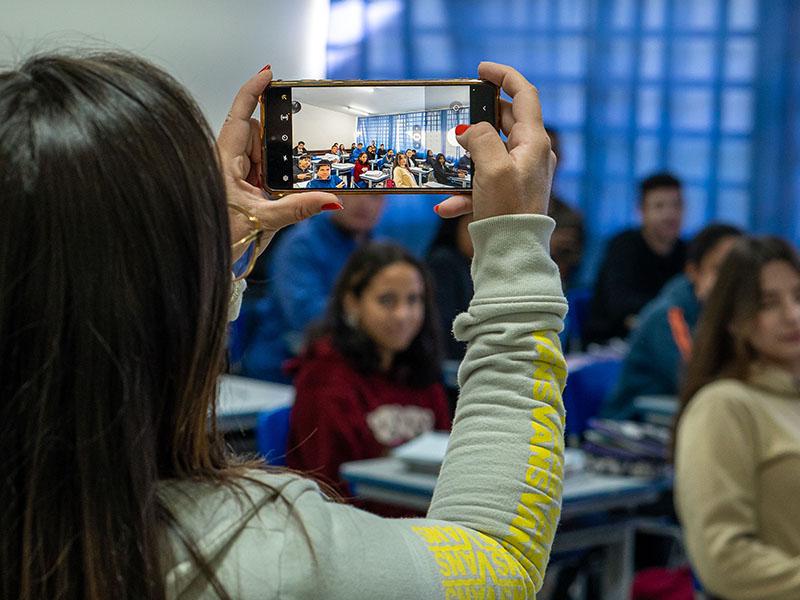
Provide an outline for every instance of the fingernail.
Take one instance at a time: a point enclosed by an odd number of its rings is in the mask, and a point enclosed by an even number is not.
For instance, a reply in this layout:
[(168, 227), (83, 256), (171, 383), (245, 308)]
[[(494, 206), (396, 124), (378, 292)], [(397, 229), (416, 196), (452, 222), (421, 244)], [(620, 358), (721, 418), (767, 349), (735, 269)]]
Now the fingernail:
[(456, 126), (455, 131), (456, 135), (461, 135), (465, 133), (471, 125), (461, 124), (460, 124)]
[(434, 210), (438, 215), (440, 208), (438, 204), (433, 207)]
[(259, 73), (263, 72), (267, 70), (271, 70), (271, 66), (272, 65), (268, 64), (262, 68), (259, 72)]
[(342, 210), (344, 207), (340, 204), (333, 202), (326, 204), (322, 206), (322, 210), (327, 211), (338, 210)]

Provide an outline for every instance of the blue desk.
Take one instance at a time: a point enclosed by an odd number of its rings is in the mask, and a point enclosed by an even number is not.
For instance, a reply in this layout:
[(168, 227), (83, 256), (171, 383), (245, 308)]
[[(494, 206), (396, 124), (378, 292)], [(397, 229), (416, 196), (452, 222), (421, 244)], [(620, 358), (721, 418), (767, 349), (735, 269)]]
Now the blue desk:
[(294, 388), (290, 385), (274, 383), (232, 375), (221, 375), (218, 382), (219, 387), (218, 396), (217, 419), (219, 429), (223, 432), (254, 429), (259, 413), (273, 409), (281, 406), (292, 405), (294, 401)]
[[(562, 509), (562, 521), (577, 517), (614, 510), (629, 510), (655, 502), (672, 485), (668, 479), (655, 480), (595, 474), (588, 472), (567, 473), (564, 486)], [(411, 471), (399, 458), (380, 458), (342, 464), (340, 473), (350, 486), (352, 493), (357, 497), (424, 511), (428, 509), (437, 479), (437, 475)], [(622, 518), (611, 522), (557, 533), (553, 548), (554, 553), (597, 547), (603, 547), (606, 567), (603, 574), (602, 597), (606, 600), (628, 600), (633, 576), (634, 537), (638, 521), (636, 517)]]

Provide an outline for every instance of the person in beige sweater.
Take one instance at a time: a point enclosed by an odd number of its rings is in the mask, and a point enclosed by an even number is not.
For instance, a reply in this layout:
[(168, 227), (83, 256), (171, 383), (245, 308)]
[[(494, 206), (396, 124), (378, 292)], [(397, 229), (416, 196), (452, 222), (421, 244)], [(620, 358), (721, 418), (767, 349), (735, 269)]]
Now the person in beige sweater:
[(398, 154), (395, 160), (395, 165), (393, 171), (393, 177), (396, 187), (404, 188), (417, 187), (416, 179), (409, 169), (408, 159), (405, 154)]
[(800, 596), (800, 261), (793, 247), (779, 238), (745, 238), (737, 243), (722, 266), (700, 322), (683, 392), (675, 440), (675, 501), (692, 564), (707, 593), (732, 600), (797, 600)]
[(454, 334), (468, 346), (459, 374), (460, 394), (448, 449), (426, 519), (385, 519), (329, 499), (312, 480), (229, 455), (215, 430), (216, 383), (223, 364), (228, 315), (235, 312), (241, 284), (232, 289), (232, 260), (259, 252), (276, 229), (324, 210), (348, 210), (329, 194), (311, 191), (268, 202), (260, 190), (261, 154), (258, 132), (250, 118), (272, 74), (267, 67), (244, 84), (215, 143), (198, 107), (173, 79), (155, 67), (134, 57), (113, 54), (83, 57), (42, 56), (0, 76), (0, 387), (3, 399), (0, 405), (0, 598), (114, 599), (225, 598), (423, 599), (428, 598), (533, 598), (541, 586), (560, 513), (564, 467), (562, 394), (567, 368), (557, 339), (567, 307), (548, 247), (554, 223), (546, 214), (555, 159), (543, 126), (537, 92), (516, 70), (492, 63), (481, 63), (478, 75), (501, 86), (513, 100), (502, 106), (506, 143), (489, 123), (475, 124), (458, 138), (471, 151), (475, 164), (475, 195), (452, 197), (437, 205), (443, 218), (472, 213), (474, 298), (455, 320)]

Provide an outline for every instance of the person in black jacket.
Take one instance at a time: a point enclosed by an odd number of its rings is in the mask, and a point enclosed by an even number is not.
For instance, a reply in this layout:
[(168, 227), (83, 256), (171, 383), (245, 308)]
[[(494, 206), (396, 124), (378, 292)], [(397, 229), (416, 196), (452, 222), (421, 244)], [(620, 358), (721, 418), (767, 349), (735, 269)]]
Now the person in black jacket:
[(456, 175), (455, 171), (447, 167), (445, 157), (442, 153), (438, 153), (431, 165), (433, 169), (433, 174), (436, 182), (442, 184), (453, 185), (448, 178)]
[(641, 227), (623, 231), (610, 240), (598, 275), (586, 330), (586, 342), (604, 343), (613, 338), (625, 338), (635, 328), (637, 313), (659, 293), (664, 283), (683, 270), (686, 257), (686, 245), (679, 237), (682, 224), (684, 206), (680, 181), (674, 175), (665, 172), (652, 175), (641, 182), (639, 206), (641, 217)]

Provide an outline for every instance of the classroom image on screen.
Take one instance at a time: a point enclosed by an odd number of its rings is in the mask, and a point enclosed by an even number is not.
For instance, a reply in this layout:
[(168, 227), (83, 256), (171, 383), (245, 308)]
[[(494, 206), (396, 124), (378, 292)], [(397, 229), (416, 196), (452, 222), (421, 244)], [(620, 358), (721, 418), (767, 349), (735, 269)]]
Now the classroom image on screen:
[(469, 154), (456, 140), (455, 129), (457, 125), (470, 123), (469, 97), (470, 89), (468, 85), (436, 86), (295, 87), (292, 92), (293, 188), (466, 188), (471, 186), (471, 162)]

